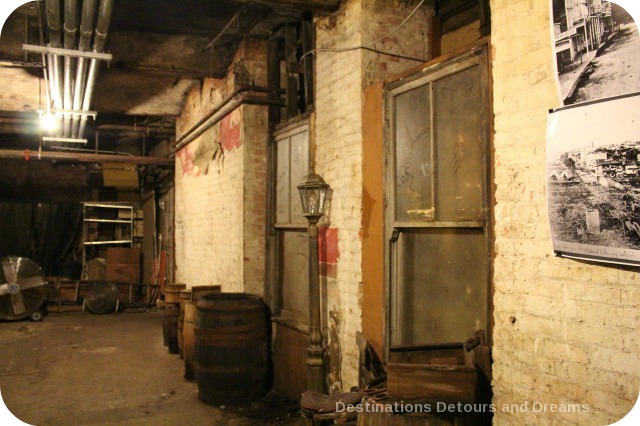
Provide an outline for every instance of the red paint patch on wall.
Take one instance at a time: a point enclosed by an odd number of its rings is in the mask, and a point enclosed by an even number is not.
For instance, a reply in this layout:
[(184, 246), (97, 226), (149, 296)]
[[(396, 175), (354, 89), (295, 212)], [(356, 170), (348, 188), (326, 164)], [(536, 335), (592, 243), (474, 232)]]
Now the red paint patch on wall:
[(185, 147), (179, 151), (176, 155), (180, 161), (183, 175), (192, 176), (198, 176), (200, 173), (195, 164), (193, 160), (193, 154), (196, 148), (196, 144), (190, 144)]
[(339, 257), (338, 242), (338, 228), (325, 227), (319, 229), (318, 235), (319, 251), (319, 263), (336, 264)]
[(226, 151), (231, 151), (232, 149), (240, 147), (242, 143), (241, 137), (242, 117), (239, 110), (235, 110), (223, 118), (220, 124), (220, 136), (222, 148)]

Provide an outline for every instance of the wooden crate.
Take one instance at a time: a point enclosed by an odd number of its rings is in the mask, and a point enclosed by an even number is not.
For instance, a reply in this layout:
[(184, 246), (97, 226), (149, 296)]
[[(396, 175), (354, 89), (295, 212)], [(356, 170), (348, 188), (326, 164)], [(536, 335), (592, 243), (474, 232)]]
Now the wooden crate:
[(106, 269), (106, 280), (110, 281), (126, 283), (140, 283), (140, 264), (107, 264)]
[(138, 248), (127, 248), (109, 247), (106, 251), (106, 264), (140, 264), (141, 250)]
[(390, 359), (387, 369), (387, 383), (389, 398), (400, 400), (411, 400), (434, 404), (438, 402), (453, 403), (472, 403), (476, 400), (477, 380), (477, 372), (469, 356), (465, 351), (462, 342), (442, 345), (428, 345), (417, 347), (410, 347), (392, 348)]

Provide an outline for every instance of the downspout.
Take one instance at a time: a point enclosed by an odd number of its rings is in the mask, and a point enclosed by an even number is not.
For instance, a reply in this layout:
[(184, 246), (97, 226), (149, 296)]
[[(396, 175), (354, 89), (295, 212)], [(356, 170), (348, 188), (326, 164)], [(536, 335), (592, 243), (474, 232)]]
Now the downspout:
[[(76, 45), (76, 38), (78, 27), (78, 0), (65, 0), (64, 9), (64, 49), (75, 49)], [(72, 71), (74, 58), (65, 55), (64, 62), (64, 94), (63, 105), (65, 110), (69, 110), (73, 109), (72, 86)], [(64, 115), (63, 136), (69, 138), (71, 130), (71, 116)]]
[[(95, 16), (97, 7), (97, 0), (84, 0), (82, 10), (82, 15), (80, 27), (80, 38), (78, 50), (82, 51), (86, 51), (90, 50), (94, 29)], [(84, 94), (86, 77), (87, 62), (87, 58), (79, 58), (77, 68), (74, 93), (73, 109), (78, 110), (82, 109), (82, 103)], [(73, 116), (72, 120), (71, 137), (78, 138), (80, 123), (79, 116)]]
[[(106, 42), (115, 0), (101, 0), (97, 23), (95, 33), (94, 51), (98, 53), (103, 53)], [(99, 67), (99, 62), (95, 59), (91, 59), (85, 92), (82, 107), (83, 110), (89, 110), (90, 108), (94, 87)], [(78, 137), (82, 138), (84, 134), (86, 125), (87, 117), (81, 116)]]

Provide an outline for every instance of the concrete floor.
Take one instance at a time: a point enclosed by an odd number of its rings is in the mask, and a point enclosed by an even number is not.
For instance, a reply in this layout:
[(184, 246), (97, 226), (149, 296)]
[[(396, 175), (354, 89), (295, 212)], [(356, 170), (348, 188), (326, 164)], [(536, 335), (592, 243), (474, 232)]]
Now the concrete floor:
[(265, 405), (231, 409), (208, 406), (198, 401), (196, 384), (183, 379), (183, 361), (176, 355), (169, 354), (162, 341), (162, 311), (139, 313), (123, 313), (115, 315), (69, 314), (49, 314), (41, 323), (23, 322), (0, 322), (0, 389), (4, 402), (11, 412), (24, 422), (39, 425), (103, 425), (110, 424), (133, 425), (243, 425), (266, 424), (305, 424), (297, 414), (287, 415), (285, 410), (264, 410)]

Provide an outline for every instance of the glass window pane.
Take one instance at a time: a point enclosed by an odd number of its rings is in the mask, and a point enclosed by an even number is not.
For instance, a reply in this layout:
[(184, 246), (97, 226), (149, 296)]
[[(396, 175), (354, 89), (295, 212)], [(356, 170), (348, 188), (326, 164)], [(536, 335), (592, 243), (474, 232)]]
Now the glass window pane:
[(482, 103), (479, 65), (434, 82), (434, 122), (437, 158), (436, 198), (437, 220), (443, 221), (483, 220), (483, 209), (485, 133), (487, 124), (485, 114), (486, 108)]
[(276, 223), (282, 224), (289, 223), (290, 219), (290, 166), (289, 161), (290, 143), (288, 138), (286, 138), (277, 142), (276, 147), (277, 152), (276, 179)]
[(282, 308), (287, 311), (296, 315), (306, 321), (308, 317), (308, 235), (306, 231), (284, 231), (280, 233), (280, 246), (281, 252), (279, 257), (280, 265), (279, 267), (281, 284), (280, 286), (282, 298)]
[(403, 327), (400, 338), (401, 344), (424, 344), (466, 341), (478, 329), (486, 329), (488, 274), (486, 240), (482, 230), (440, 228), (403, 233), (400, 242), (402, 251), (400, 285), (404, 290), (401, 296), (401, 316)]
[(292, 136), (291, 139), (291, 181), (290, 185), (291, 203), (291, 223), (306, 223), (306, 219), (302, 215), (303, 211), (297, 186), (303, 182), (305, 176), (308, 172), (308, 165), (309, 161), (308, 152), (308, 131), (305, 131)]
[(431, 139), (431, 126), (429, 85), (425, 85), (401, 94), (395, 97), (395, 148), (396, 167), (395, 174), (396, 206), (396, 221), (415, 221), (434, 220), (432, 180), (433, 173)]

